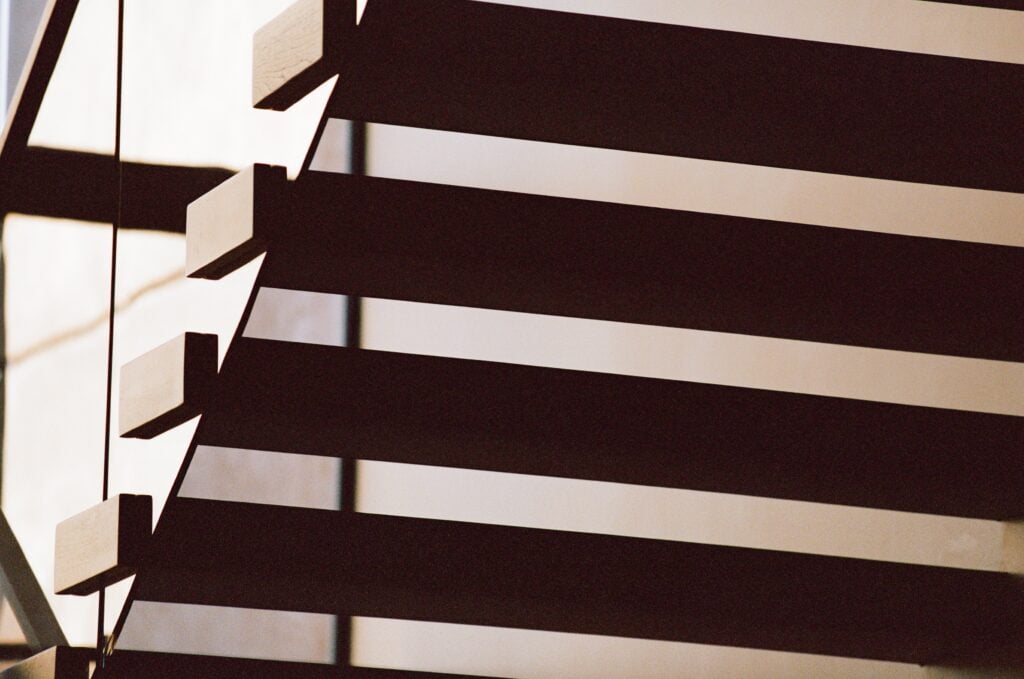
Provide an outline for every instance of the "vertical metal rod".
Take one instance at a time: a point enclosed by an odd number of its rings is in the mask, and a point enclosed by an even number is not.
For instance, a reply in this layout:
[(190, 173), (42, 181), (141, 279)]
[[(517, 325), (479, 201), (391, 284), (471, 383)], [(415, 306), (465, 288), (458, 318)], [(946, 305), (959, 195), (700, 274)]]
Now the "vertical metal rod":
[[(6, 417), (5, 386), (7, 367), (6, 363), (5, 292), (5, 282), (6, 276), (4, 255), (0, 247), (0, 489), (2, 489), (3, 467), (3, 448), (2, 444)], [(11, 27), (11, 16), (9, 0), (0, 0), (0, 101), (2, 105), (3, 120), (6, 120), (9, 103), (9, 79), (10, 63), (9, 59)], [(5, 206), (0, 205), (0, 242), (2, 242), (3, 230), (7, 215)]]
[[(121, 161), (122, 113), (123, 99), (124, 25), (125, 0), (118, 0), (115, 114), (115, 132), (114, 161), (117, 166), (117, 213), (112, 226), (110, 288), (108, 314), (108, 344), (106, 382), (105, 427), (102, 487), (101, 497), (104, 502), (109, 498), (109, 483), (112, 417), (112, 384), (116, 297), (116, 285), (118, 234), (122, 219), (123, 199), (123, 167)], [(103, 652), (105, 645), (104, 619), (105, 615), (105, 588), (101, 588), (98, 595), (97, 648), (98, 663), (101, 668), (106, 664)]]
[[(349, 173), (355, 175), (366, 175), (366, 124), (359, 121), (350, 121), (350, 158)], [(339, 510), (345, 512), (355, 511), (356, 473), (356, 461), (345, 457), (341, 462), (339, 485)], [(344, 341), (346, 347), (356, 349), (361, 346), (361, 297), (351, 295), (346, 297), (346, 312), (345, 316)], [(335, 652), (335, 661), (337, 665), (348, 666), (351, 658), (351, 618), (340, 612), (336, 617)]]

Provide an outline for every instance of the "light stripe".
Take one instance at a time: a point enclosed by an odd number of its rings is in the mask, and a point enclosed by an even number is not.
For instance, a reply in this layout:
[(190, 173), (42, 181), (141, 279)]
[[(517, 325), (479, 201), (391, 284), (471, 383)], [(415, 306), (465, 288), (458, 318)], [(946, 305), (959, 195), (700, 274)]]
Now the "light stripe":
[(119, 650), (129, 650), (327, 664), (334, 662), (334, 640), (335, 616), (312, 613), (142, 601), (134, 601), (116, 646)]
[[(374, 176), (720, 214), (862, 230), (1024, 247), (1024, 194), (913, 183), (650, 154), (376, 124), (368, 128), (368, 173)], [(348, 167), (329, 161), (331, 149), (343, 143), (347, 122), (330, 120), (313, 163), (313, 170), (346, 172)]]
[(919, 0), (685, 0), (487, 0), (491, 3), (522, 6), (660, 23), (675, 24), (756, 34), (955, 57), (1024, 64), (1024, 12), (945, 3), (923, 2)]
[(1011, 544), (1004, 556), (1004, 524), (995, 521), (670, 488), (370, 461), (361, 461), (358, 468), (356, 507), (360, 512), (678, 541), (988, 571), (1015, 570), (1017, 545)]
[(343, 346), (346, 314), (346, 304), (343, 296), (322, 293), (293, 291), (262, 287), (258, 292), (244, 332), (245, 337), (260, 339), (270, 339), (336, 346)]
[[(794, 552), (976, 570), (1019, 572), (1024, 561), (1024, 544), (1019, 526), (990, 520), (936, 515), (672, 488), (363, 460), (358, 463), (356, 510), (365, 513), (591, 533)], [(179, 493), (181, 497), (327, 510), (338, 510), (340, 461), (334, 457), (200, 446)]]
[[(363, 298), (363, 348), (378, 350), (583, 370), (934, 407), (1024, 416), (1024, 364), (991, 360), (898, 351), (715, 332), (371, 298)], [(281, 318), (298, 319), (303, 311), (313, 314), (297, 322), (313, 328), (299, 336), (286, 325), (267, 325), (258, 338), (341, 346), (342, 338), (327, 342), (338, 314), (319, 302), (321, 293), (274, 289), (275, 311)], [(314, 330), (317, 323), (327, 324), (322, 332)], [(345, 298), (333, 295), (339, 306)], [(319, 303), (310, 306), (310, 296)]]
[(340, 509), (341, 462), (338, 458), (286, 453), (199, 446), (190, 464), (178, 494), (182, 497), (328, 510)]
[(363, 347), (380, 350), (544, 366), (897, 403), (1024, 416), (1024, 364), (695, 330), (627, 324), (613, 322), (366, 298), (363, 313)]
[(732, 647), (516, 629), (369, 618), (353, 618), (353, 665), (469, 674), (526, 679), (604, 679), (608, 677), (628, 677), (632, 679), (662, 679), (669, 677), (712, 679), (754, 678), (759, 679), (786, 679), (822, 677), (833, 679), (924, 679), (923, 670), (916, 665)]

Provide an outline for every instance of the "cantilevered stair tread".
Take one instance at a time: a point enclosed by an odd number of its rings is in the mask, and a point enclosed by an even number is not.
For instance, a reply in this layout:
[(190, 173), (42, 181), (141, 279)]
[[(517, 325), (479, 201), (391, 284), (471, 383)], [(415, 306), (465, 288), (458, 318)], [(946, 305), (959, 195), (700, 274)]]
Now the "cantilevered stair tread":
[(1005, 520), (1024, 516), (1024, 418), (639, 377), (242, 338), (233, 344), (223, 365), (216, 392), (197, 433), (199, 444), (292, 452), (684, 488)]
[(188, 248), (196, 275), (223, 275), (266, 248), (262, 284), (277, 287), (677, 327), (1024, 362), (1024, 248), (936, 239), (406, 181), (312, 172), (289, 184), (280, 169), (258, 165), (216, 189), (189, 207)]
[(476, 679), (465, 675), (341, 666), (334, 665), (275, 661), (268, 660), (153, 652), (115, 650), (113, 654), (107, 657), (105, 670), (96, 679), (152, 679), (156, 677), (198, 677), (204, 679), (443, 679)]
[(90, 595), (135, 573), (146, 547), (152, 528), (152, 496), (120, 494), (63, 521), (56, 526), (54, 568), (54, 589), (57, 594)]
[(217, 335), (187, 332), (122, 365), (119, 398), (119, 430), (122, 437), (150, 439), (200, 414), (203, 402), (217, 374)]
[(350, 119), (840, 174), (1007, 191), (1024, 191), (1024, 173), (1020, 173), (1020, 150), (1024, 145), (1024, 69), (1017, 65), (532, 9), (463, 0), (370, 0), (355, 34), (355, 47), (338, 66), (340, 78), (327, 110), (331, 116)]
[(254, 107), (284, 111), (336, 73), (346, 47), (353, 42), (351, 35), (356, 26), (357, 6), (356, 0), (296, 0), (284, 11), (257, 31), (253, 40), (252, 98)]
[(729, 645), (934, 664), (995, 662), (989, 648), (1019, 637), (1024, 615), (1024, 582), (1014, 575), (647, 539), (179, 498), (169, 501), (154, 539), (153, 567), (145, 569), (134, 582), (136, 599), (485, 625)]

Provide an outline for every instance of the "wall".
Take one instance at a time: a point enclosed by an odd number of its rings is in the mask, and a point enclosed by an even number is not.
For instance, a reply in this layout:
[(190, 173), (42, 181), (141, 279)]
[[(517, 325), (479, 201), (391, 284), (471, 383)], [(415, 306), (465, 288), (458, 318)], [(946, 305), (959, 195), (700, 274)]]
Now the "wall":
[[(1024, 196), (972, 191), (371, 125), (368, 168), (374, 175), (816, 223), (840, 227), (1024, 245)], [(1024, 365), (712, 333), (372, 300), (365, 300), (363, 337), (368, 348), (507, 361), (1024, 415)], [(1004, 549), (1006, 526), (993, 522), (717, 494), (361, 462), (357, 506), (362, 511), (547, 527), (1006, 571), (1021, 558), (1018, 542)], [(45, 589), (51, 588), (53, 526), (98, 501), (102, 460), (110, 226), (15, 216), (6, 220), (8, 360), (2, 503)], [(252, 111), (247, 103), (251, 32), (289, 4), (289, 0), (133, 0), (127, 4), (124, 139), (125, 159), (174, 164), (206, 164), (236, 169), (255, 161), (287, 164), (293, 175), (312, 136), (329, 84), (285, 114)], [(362, 618), (354, 624), (354, 660), (361, 664), (519, 676), (920, 677), (914, 666), (741, 649)], [(1024, 62), (1020, 14), (912, 0), (705, 2), (551, 0), (526, 4), (804, 38)], [(219, 283), (183, 280), (183, 238), (140, 231), (119, 234), (115, 366), (189, 328), (230, 337), (251, 285), (258, 262)], [(317, 616), (147, 604), (134, 608), (121, 647), (332, 661), (335, 620)], [(110, 153), (113, 147), (113, 11), (106, 0), (84, 0), (31, 140), (33, 144)], [(332, 508), (337, 498), (337, 463), (266, 452), (201, 449), (182, 490), (186, 494)], [(345, 301), (338, 297), (263, 290), (246, 334), (340, 345)], [(195, 425), (193, 421), (151, 442), (115, 441), (111, 453), (112, 492), (150, 492), (162, 504)], [(53, 603), (74, 643), (92, 643), (96, 599), (54, 598)], [(347, 123), (334, 121), (317, 151), (317, 170), (348, 171)], [(125, 587), (111, 591), (111, 613)]]

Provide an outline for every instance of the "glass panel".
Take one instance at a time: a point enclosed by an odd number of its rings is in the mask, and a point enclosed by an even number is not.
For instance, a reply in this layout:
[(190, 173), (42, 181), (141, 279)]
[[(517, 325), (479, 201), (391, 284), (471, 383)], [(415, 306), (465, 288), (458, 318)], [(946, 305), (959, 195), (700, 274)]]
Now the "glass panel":
[[(158, 516), (192, 438), (194, 420), (148, 442), (117, 438), (119, 368), (123, 363), (186, 331), (218, 334), (223, 357), (253, 286), (258, 261), (219, 282), (184, 279), (184, 214), (188, 202), (237, 170), (255, 162), (284, 165), (293, 177), (302, 164), (330, 90), (329, 82), (285, 113), (258, 111), (251, 108), (250, 81), (253, 32), (289, 5), (292, 0), (128, 0), (125, 19), (122, 146), (124, 196), (118, 202), (118, 176), (114, 173), (117, 3), (106, 0), (80, 0), (29, 139), (31, 147), (52, 149), (56, 169), (72, 176), (53, 212), (74, 212), (87, 202), (91, 211), (112, 222), (120, 205), (126, 226), (118, 233), (110, 492), (152, 494)], [(6, 411), (4, 415), (3, 507), (72, 644), (88, 646), (95, 642), (97, 597), (52, 596), (55, 524), (100, 502), (103, 473), (105, 405), (111, 259), (111, 224), (12, 214), (4, 220), (6, 332)], [(32, 39), (45, 0), (0, 0), (1, 35), (8, 35), (7, 11), (17, 32), (0, 45), (10, 56), (3, 73), (16, 70)], [(131, 585), (127, 582), (108, 589), (105, 628), (110, 633)], [(293, 327), (294, 316), (283, 316), (271, 299), (261, 310), (261, 327), (269, 332)], [(345, 302), (331, 299), (332, 308), (311, 332), (338, 337)], [(320, 502), (337, 494), (338, 474), (327, 468), (309, 493)], [(202, 488), (216, 488), (220, 465), (198, 467), (192, 481)], [(325, 628), (318, 618), (314, 632), (333, 644), (333, 622)], [(229, 466), (236, 471), (239, 464), (263, 468), (242, 456)], [(183, 193), (174, 182), (181, 179), (195, 191)], [(0, 637), (8, 632), (7, 618), (0, 618)]]
[[(40, 156), (33, 149), (43, 146), (62, 151), (48, 156), (67, 182), (57, 193), (45, 186), (34, 187), (41, 193), (49, 192), (51, 210), (57, 217), (11, 214), (3, 222), (5, 342), (6, 365), (3, 449), (3, 509), (70, 643), (91, 646), (95, 641), (97, 598), (53, 595), (55, 524), (98, 503), (101, 498), (111, 224), (58, 218), (82, 214), (82, 206), (115, 205), (117, 186), (74, 190), (75, 182), (103, 168), (101, 162), (71, 167), (64, 152), (78, 152), (75, 158), (101, 159), (113, 150), (116, 7), (104, 0), (81, 0), (29, 137), (31, 163)], [(13, 55), (8, 69), (19, 72), (45, 2), (15, 0), (10, 5), (13, 48), (24, 50)], [(84, 167), (89, 171), (75, 176)]]

